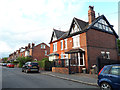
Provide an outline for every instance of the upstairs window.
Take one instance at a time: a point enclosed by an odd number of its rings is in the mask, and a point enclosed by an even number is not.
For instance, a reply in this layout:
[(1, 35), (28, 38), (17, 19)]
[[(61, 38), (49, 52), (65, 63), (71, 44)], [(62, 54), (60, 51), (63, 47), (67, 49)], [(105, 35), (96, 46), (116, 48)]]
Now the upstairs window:
[(79, 35), (75, 36), (73, 36), (73, 48), (80, 47)]
[(113, 32), (109, 26), (106, 22), (105, 20), (101, 19), (96, 23), (95, 22), (94, 27), (96, 27), (105, 31), (113, 33), (111, 32)]
[(67, 39), (65, 39), (65, 49), (67, 49)]
[(53, 51), (57, 51), (57, 42), (56, 42), (54, 43), (53, 44)]
[(63, 50), (63, 40), (61, 40), (61, 50)]
[(41, 44), (41, 48), (44, 49), (45, 49), (45, 45)]

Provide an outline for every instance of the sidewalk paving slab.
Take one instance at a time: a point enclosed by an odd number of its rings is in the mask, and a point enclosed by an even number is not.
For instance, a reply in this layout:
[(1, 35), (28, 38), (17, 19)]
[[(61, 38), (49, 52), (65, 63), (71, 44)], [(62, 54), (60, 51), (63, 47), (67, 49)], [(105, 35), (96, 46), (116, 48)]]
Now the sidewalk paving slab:
[(76, 74), (65, 74), (57, 73), (49, 71), (41, 71), (41, 74), (47, 75), (58, 78), (71, 81), (85, 84), (96, 86), (98, 86), (97, 83), (97, 75), (91, 74), (93, 75), (89, 74), (78, 73)]

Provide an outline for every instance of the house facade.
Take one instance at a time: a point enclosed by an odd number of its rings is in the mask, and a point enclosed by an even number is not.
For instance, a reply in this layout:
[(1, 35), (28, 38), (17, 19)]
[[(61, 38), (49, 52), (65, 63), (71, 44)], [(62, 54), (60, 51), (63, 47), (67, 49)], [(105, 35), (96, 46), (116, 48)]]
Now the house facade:
[(69, 31), (63, 32), (65, 31), (55, 30), (54, 28), (52, 35), (50, 43), (50, 49), (49, 60), (52, 61), (58, 60), (59, 65), (61, 63), (63, 62), (60, 60), (64, 59), (65, 67), (71, 66), (70, 67), (71, 71), (75, 72), (74, 73), (78, 72), (82, 72), (82, 68), (86, 68), (89, 73), (91, 66), (97, 64), (97, 60), (95, 60), (99, 57), (104, 57), (102, 58), (117, 60), (118, 58), (117, 40), (118, 36), (113, 28), (113, 27), (108, 21), (104, 15), (103, 15), (96, 17), (95, 16), (94, 6), (89, 6), (88, 15), (88, 20), (87, 22), (74, 17), (71, 24)]
[(47, 58), (49, 57), (47, 55), (49, 54), (50, 50), (49, 46), (47, 44), (43, 43), (41, 43), (35, 46), (35, 44), (34, 43), (30, 44), (30, 42), (27, 46), (23, 47), (22, 47), (18, 50), (16, 50), (16, 52), (10, 54), (9, 56), (9, 60), (11, 61), (15, 61), (18, 57), (23, 57), (21, 56), (26, 57), (30, 57), (34, 60), (39, 61), (46, 57)]

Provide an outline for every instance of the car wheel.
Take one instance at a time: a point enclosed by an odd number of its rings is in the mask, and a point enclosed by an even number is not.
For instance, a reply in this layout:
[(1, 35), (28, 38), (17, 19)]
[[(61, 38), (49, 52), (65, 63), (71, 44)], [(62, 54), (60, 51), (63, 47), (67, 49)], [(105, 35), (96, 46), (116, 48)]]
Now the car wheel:
[(101, 89), (102, 90), (112, 90), (111, 86), (107, 83), (105, 82), (103, 82), (100, 87)]

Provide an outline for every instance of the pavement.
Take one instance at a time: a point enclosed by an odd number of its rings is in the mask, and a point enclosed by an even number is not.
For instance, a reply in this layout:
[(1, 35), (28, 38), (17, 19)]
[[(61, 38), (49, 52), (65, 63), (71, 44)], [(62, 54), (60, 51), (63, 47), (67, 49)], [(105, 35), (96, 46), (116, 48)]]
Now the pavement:
[(65, 74), (57, 73), (49, 71), (41, 71), (41, 74), (50, 76), (62, 79), (75, 82), (85, 84), (94, 86), (98, 86), (97, 83), (97, 75), (95, 74), (85, 74), (81, 73), (73, 74)]

